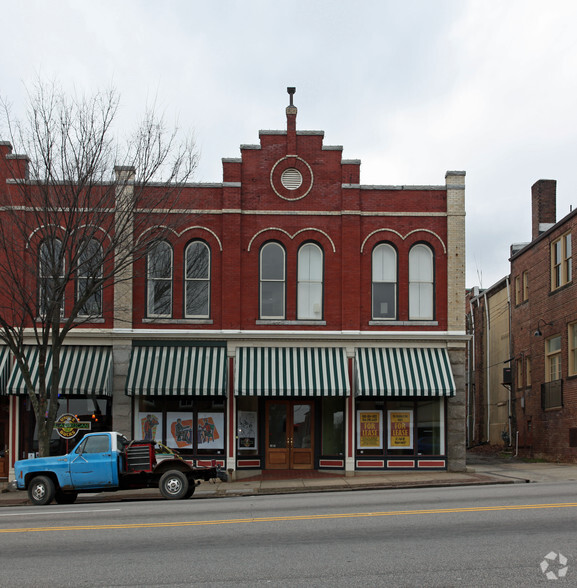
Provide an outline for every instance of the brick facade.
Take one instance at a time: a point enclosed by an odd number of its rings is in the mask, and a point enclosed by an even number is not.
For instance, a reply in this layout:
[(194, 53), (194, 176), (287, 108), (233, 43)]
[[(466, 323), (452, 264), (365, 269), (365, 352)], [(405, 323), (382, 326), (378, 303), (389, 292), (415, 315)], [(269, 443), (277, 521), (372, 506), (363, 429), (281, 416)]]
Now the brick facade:
[[(235, 441), (237, 413), (234, 373), (239, 346), (265, 348), (288, 347), (345, 348), (352, 394), (343, 405), (346, 428), (346, 448), (339, 457), (324, 454), (318, 443), (315, 449), (315, 467), (334, 463), (348, 471), (374, 463), (395, 464), (383, 449), (378, 459), (361, 461), (357, 452), (355, 395), (356, 353), (359, 348), (407, 347), (440, 349), (448, 353), (455, 386), (455, 396), (439, 399), (443, 453), (426, 463), (459, 471), (465, 468), (465, 330), (464, 319), (465, 239), (464, 172), (447, 172), (445, 185), (417, 186), (361, 185), (359, 160), (343, 160), (341, 146), (325, 146), (322, 131), (299, 131), (296, 127), (297, 110), (292, 104), (287, 109), (287, 130), (260, 132), (257, 145), (242, 145), (240, 158), (223, 158), (223, 183), (185, 185), (170, 218), (169, 241), (173, 254), (171, 317), (152, 318), (147, 311), (146, 259), (137, 259), (127, 280), (110, 289), (101, 322), (74, 330), (69, 337), (84, 342), (99, 338), (112, 345), (114, 356), (113, 427), (129, 435), (136, 434), (138, 399), (125, 396), (123, 383), (129, 370), (130, 354), (137, 342), (192, 343), (225, 345), (229, 362), (229, 395), (223, 406), (227, 441), (218, 457), (233, 471), (242, 466)], [(284, 319), (262, 319), (259, 305), (260, 253), (264, 243), (278, 242), (284, 250), (286, 263)], [(185, 308), (185, 248), (196, 239), (210, 248), (210, 309), (208, 318), (186, 318)], [(299, 249), (306, 243), (316, 243), (323, 254), (322, 312), (318, 319), (299, 320), (297, 293)], [(397, 254), (397, 311), (392, 321), (372, 318), (373, 249), (380, 243), (390, 244)], [(433, 317), (417, 321), (409, 314), (409, 253), (418, 243), (427, 245), (434, 261)], [(302, 184), (295, 188), (284, 186), (282, 176), (286, 170), (297, 170)], [(242, 463), (265, 465), (262, 448)], [(264, 435), (265, 404), (259, 399), (260, 444)], [(145, 211), (150, 227), (160, 222), (161, 213)], [(324, 404), (316, 398), (316, 419), (320, 431)], [(415, 440), (409, 461), (417, 469), (419, 461)], [(0, 144), (4, 158), (9, 156), (7, 144)], [(4, 187), (12, 180), (3, 175), (0, 179)], [(414, 425), (426, 429), (424, 419)]]
[[(513, 254), (511, 258), (511, 280), (522, 279), (524, 273), (528, 276), (528, 295), (526, 300), (515, 301), (511, 312), (513, 353), (516, 360), (522, 362), (522, 377), (517, 377), (514, 386), (514, 409), (519, 436), (520, 454), (574, 462), (577, 458), (577, 449), (571, 441), (571, 432), (577, 425), (577, 380), (571, 367), (571, 326), (577, 319), (576, 288), (573, 276), (564, 284), (559, 287), (553, 287), (552, 264), (552, 245), (567, 234), (571, 242), (577, 233), (577, 214), (572, 212), (559, 221), (555, 223), (555, 181), (542, 179), (533, 186), (533, 228), (541, 226), (541, 231), (533, 238), (532, 242)], [(562, 406), (542, 408), (542, 386), (550, 379), (546, 366), (547, 342), (553, 337), (560, 337), (560, 381), (562, 388)], [(530, 380), (526, 375), (530, 365)], [(543, 202), (534, 203), (540, 196)]]

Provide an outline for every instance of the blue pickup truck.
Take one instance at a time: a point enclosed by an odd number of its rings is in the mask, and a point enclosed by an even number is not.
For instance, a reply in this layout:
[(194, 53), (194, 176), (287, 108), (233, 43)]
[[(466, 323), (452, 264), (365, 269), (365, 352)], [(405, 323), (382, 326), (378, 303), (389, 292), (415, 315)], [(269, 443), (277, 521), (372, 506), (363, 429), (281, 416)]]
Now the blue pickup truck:
[(14, 466), (17, 489), (27, 492), (32, 504), (45, 505), (55, 501), (60, 504), (72, 504), (80, 492), (96, 492), (157, 487), (166, 499), (185, 499), (190, 497), (201, 480), (220, 479), (226, 482), (228, 474), (218, 466), (198, 467), (187, 462), (175, 452), (163, 447), (164, 454), (157, 454), (155, 442), (145, 441), (128, 441), (122, 434), (111, 432), (86, 434), (70, 454), (66, 455), (17, 461)]

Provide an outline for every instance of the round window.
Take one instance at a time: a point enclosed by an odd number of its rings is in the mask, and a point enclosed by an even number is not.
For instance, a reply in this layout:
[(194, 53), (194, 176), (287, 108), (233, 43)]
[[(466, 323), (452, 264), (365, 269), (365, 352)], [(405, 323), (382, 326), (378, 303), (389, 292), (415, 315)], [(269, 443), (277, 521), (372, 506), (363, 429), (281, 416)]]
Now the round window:
[(282, 186), (288, 190), (297, 190), (302, 185), (303, 179), (301, 173), (297, 169), (293, 168), (287, 168), (282, 174), (280, 179)]

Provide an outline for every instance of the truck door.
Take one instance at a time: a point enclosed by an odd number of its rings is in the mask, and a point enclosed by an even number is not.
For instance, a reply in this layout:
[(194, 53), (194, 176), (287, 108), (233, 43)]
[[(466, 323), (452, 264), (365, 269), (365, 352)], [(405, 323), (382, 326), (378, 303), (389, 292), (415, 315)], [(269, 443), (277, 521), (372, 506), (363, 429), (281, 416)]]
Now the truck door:
[(114, 481), (116, 477), (114, 470), (117, 466), (116, 460), (113, 456), (110, 445), (110, 435), (102, 434), (104, 435), (93, 435), (85, 438), (80, 444), (72, 456), (70, 463), (70, 468), (71, 480), (74, 487), (79, 488), (87, 488), (110, 487), (114, 485)]

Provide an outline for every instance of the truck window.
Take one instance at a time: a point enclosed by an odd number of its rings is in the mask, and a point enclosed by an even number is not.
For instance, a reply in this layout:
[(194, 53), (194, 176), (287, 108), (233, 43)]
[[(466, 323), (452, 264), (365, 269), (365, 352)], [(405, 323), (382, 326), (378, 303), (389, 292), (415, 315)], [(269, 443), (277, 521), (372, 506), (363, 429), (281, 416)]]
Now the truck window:
[(110, 447), (109, 435), (100, 435), (98, 436), (88, 437), (85, 442), (84, 446), (83, 453), (103, 453), (109, 451)]

